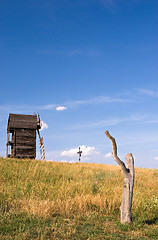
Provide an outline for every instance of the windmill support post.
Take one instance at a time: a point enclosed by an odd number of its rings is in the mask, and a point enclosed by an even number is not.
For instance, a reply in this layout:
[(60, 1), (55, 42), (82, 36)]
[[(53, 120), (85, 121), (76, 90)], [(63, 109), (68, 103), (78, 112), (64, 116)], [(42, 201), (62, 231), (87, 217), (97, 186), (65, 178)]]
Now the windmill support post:
[(123, 190), (122, 197), (122, 201), (120, 209), (121, 213), (121, 222), (122, 224), (131, 223), (132, 221), (132, 200), (133, 196), (134, 178), (134, 159), (131, 153), (126, 154), (126, 166), (125, 164), (117, 155), (117, 147), (115, 139), (110, 135), (108, 131), (106, 131), (105, 134), (112, 144), (112, 154), (114, 159), (120, 166), (124, 175)]
[(45, 153), (44, 144), (43, 137), (41, 137), (39, 129), (37, 130), (40, 142), (40, 147), (42, 151), (42, 159), (45, 160)]

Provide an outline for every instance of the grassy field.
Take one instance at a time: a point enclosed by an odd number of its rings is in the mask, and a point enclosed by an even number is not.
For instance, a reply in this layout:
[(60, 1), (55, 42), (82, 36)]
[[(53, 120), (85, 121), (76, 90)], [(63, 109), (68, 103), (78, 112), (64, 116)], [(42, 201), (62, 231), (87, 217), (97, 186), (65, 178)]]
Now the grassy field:
[(133, 203), (133, 225), (120, 225), (120, 213), (119, 209), (121, 201), (123, 177), (121, 170), (118, 166), (114, 166), (97, 164), (75, 163), (76, 164), (52, 162), (48, 161), (5, 159), (0, 158), (0, 239), (12, 239), (21, 240), (42, 239), (40, 240), (51, 239), (59, 240), (63, 239), (84, 240), (121, 239), (158, 239), (158, 169), (145, 169), (135, 168), (135, 181)]

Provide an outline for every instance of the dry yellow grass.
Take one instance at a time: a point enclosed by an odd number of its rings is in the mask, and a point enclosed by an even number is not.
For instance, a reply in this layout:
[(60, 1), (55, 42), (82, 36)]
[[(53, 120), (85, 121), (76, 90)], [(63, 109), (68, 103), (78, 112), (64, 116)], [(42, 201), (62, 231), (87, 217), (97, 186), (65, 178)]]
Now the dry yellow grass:
[(121, 203), (122, 193), (123, 175), (119, 166), (114, 166), (99, 164), (94, 164), (78, 163), (74, 164), (54, 162), (48, 162), (32, 160), (0, 159), (0, 239), (43, 240), (53, 239), (58, 240), (65, 239), (88, 239), (92, 240), (97, 239), (131, 239), (135, 240), (144, 239), (157, 239), (158, 233), (158, 195), (157, 191), (158, 181), (158, 170), (135, 168), (136, 175), (133, 200), (133, 217), (134, 221), (132, 226), (123, 226), (119, 224), (120, 213), (119, 208)]
[[(90, 164), (78, 163), (74, 164), (53, 162), (23, 160), (1, 160), (0, 194), (3, 195), (4, 200), (6, 203), (6, 209), (10, 209), (10, 211), (15, 211), (25, 212), (43, 217), (49, 217), (57, 214), (72, 215), (75, 213), (85, 213), (93, 210), (107, 214), (115, 213), (118, 214), (121, 201), (123, 176), (120, 167), (100, 164)], [(135, 168), (135, 181), (133, 203), (133, 213), (136, 214), (141, 213), (144, 217), (148, 214), (150, 217), (157, 213), (158, 209), (158, 194), (157, 190), (158, 182), (158, 170), (150, 169), (145, 169)]]

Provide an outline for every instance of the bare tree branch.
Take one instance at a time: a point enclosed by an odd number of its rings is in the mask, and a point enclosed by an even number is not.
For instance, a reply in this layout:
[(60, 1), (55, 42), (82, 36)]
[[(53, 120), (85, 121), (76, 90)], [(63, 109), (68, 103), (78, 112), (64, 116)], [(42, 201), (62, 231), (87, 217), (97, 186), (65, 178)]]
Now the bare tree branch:
[(117, 147), (115, 139), (110, 135), (108, 131), (105, 132), (105, 133), (108, 139), (111, 141), (112, 145), (112, 154), (114, 159), (120, 166), (123, 172), (125, 178), (124, 179), (123, 186), (122, 201), (120, 209), (121, 213), (121, 223), (123, 224), (132, 222), (132, 212), (131, 214), (132, 204), (133, 191), (134, 183), (134, 159), (131, 153), (126, 154), (126, 166), (123, 161), (121, 161), (119, 157), (117, 155)]
[(127, 175), (128, 172), (129, 174), (129, 169), (127, 168), (126, 167), (123, 161), (121, 160), (120, 159), (117, 155), (117, 147), (115, 139), (110, 135), (108, 131), (106, 131), (105, 134), (110, 141), (111, 141), (112, 145), (112, 154), (114, 159), (120, 166), (125, 176)]

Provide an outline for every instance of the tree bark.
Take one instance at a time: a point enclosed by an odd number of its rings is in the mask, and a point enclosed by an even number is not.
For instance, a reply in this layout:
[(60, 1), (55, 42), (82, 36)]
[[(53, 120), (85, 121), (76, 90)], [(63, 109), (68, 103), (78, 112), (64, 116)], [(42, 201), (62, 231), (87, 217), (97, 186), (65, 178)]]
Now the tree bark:
[(117, 147), (115, 139), (110, 135), (108, 131), (105, 132), (105, 133), (108, 139), (111, 141), (112, 145), (112, 154), (114, 159), (120, 166), (123, 172), (125, 178), (124, 179), (123, 186), (122, 201), (120, 209), (121, 213), (121, 223), (123, 224), (132, 222), (132, 213), (131, 215), (132, 207), (133, 188), (134, 186), (134, 159), (131, 153), (126, 154), (126, 166), (124, 163), (117, 155)]

